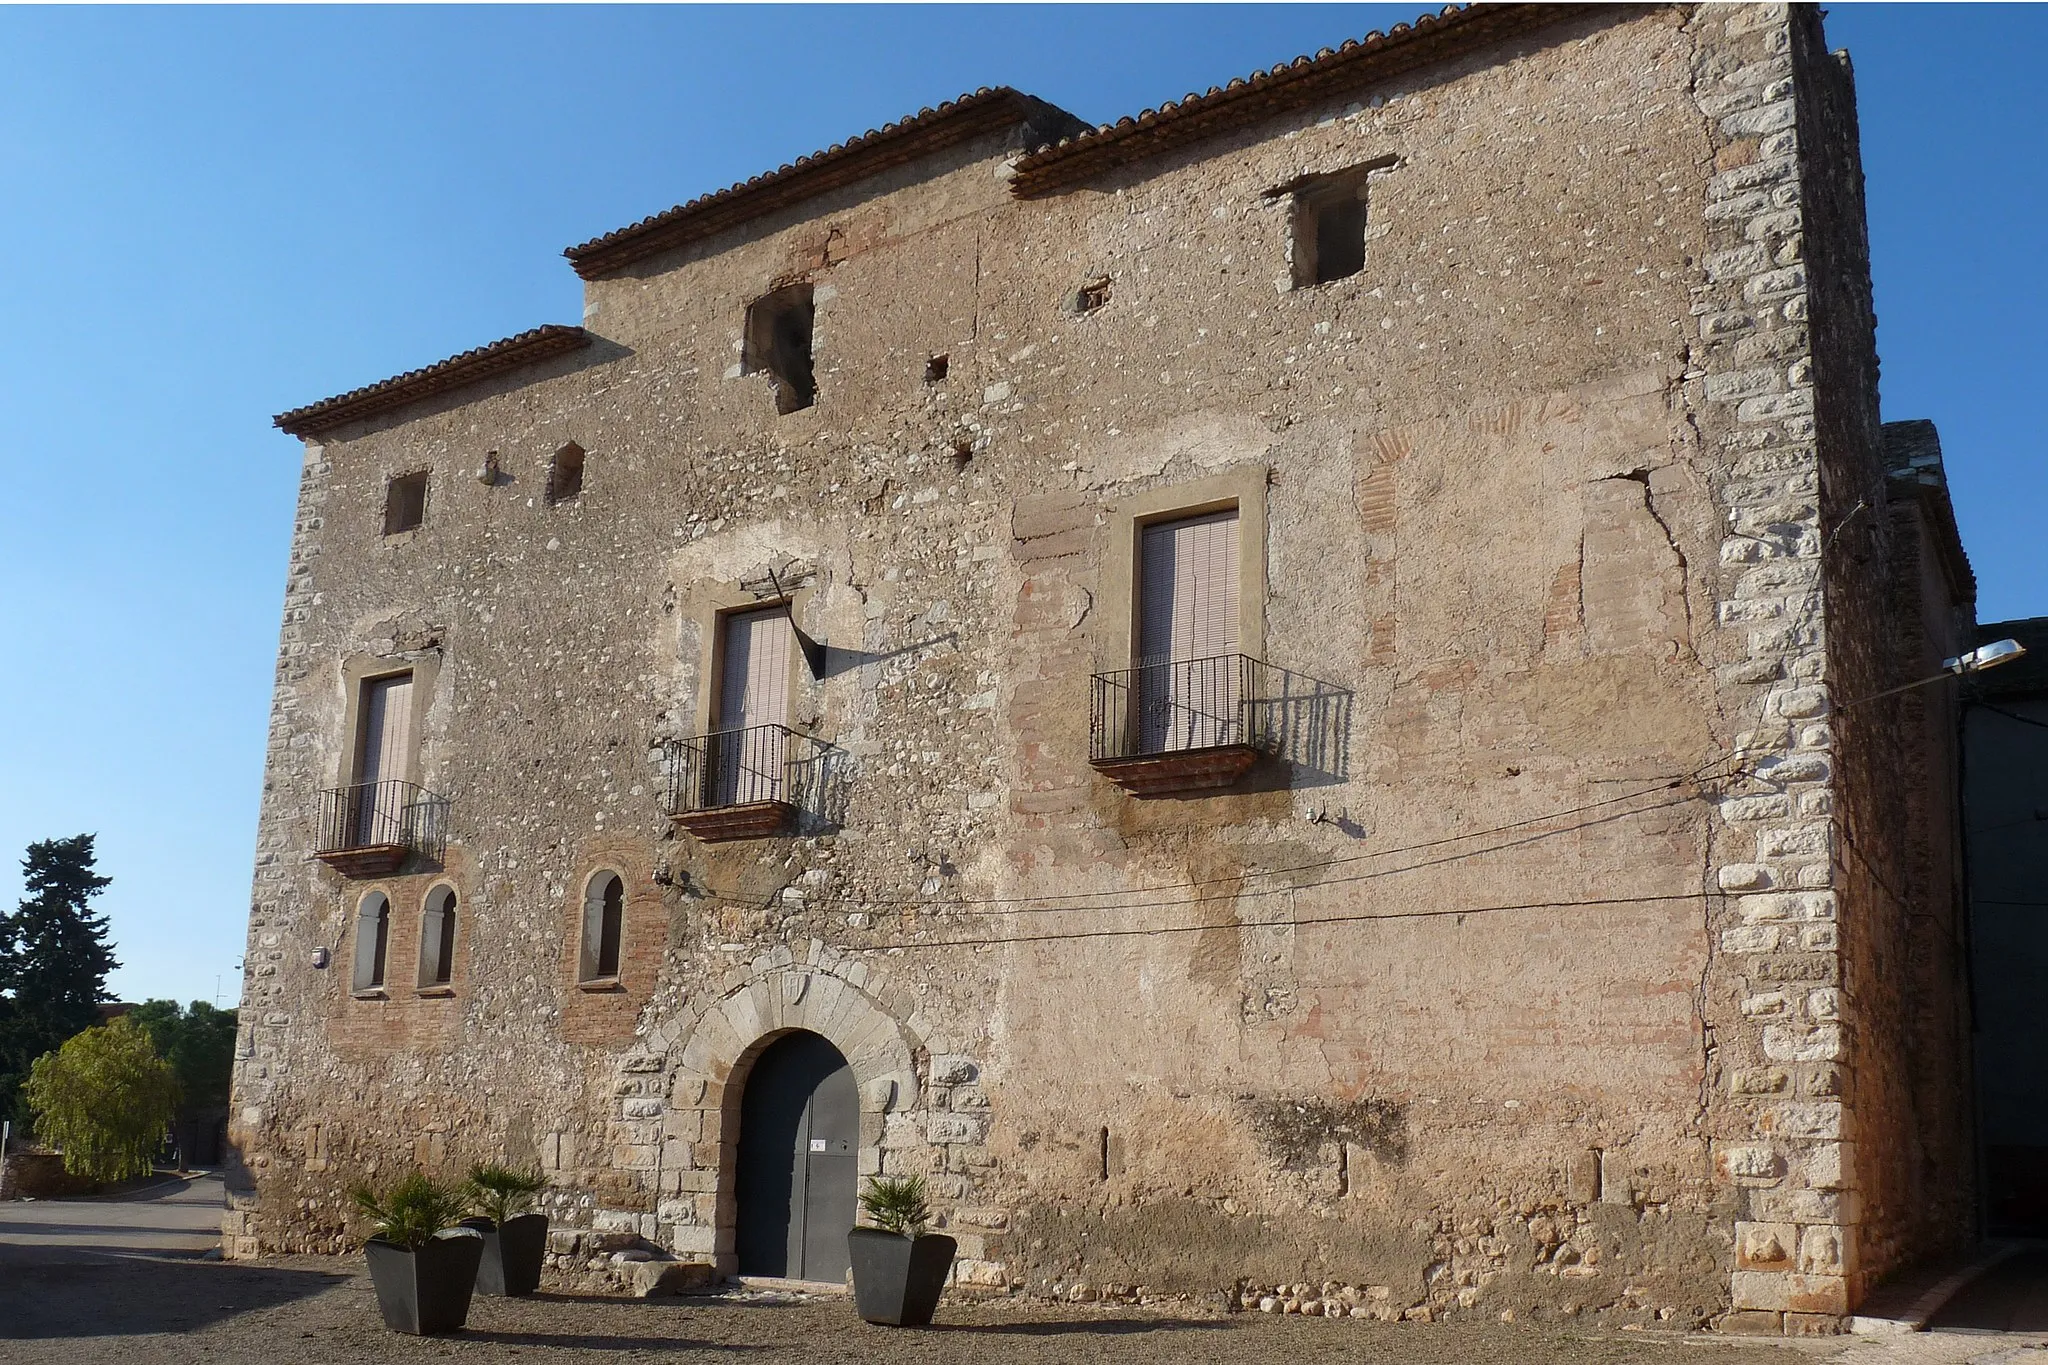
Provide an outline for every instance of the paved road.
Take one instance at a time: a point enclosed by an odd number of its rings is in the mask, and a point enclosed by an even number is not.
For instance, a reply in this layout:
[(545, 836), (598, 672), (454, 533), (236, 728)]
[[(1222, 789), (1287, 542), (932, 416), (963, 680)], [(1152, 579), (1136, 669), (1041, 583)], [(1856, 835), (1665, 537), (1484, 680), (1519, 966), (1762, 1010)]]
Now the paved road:
[(189, 1179), (169, 1177), (161, 1183), (117, 1196), (103, 1198), (0, 1202), (0, 1264), (40, 1264), (88, 1262), (129, 1255), (198, 1255), (218, 1245), (224, 1193), (219, 1176), (207, 1175)]

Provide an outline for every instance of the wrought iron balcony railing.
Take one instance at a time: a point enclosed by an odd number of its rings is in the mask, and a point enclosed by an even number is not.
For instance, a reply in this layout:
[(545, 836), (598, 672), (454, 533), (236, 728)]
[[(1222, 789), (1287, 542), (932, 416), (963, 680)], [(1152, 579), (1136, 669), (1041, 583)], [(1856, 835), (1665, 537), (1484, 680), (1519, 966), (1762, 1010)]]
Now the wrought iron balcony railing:
[(1091, 763), (1134, 794), (1152, 795), (1230, 786), (1266, 754), (1278, 754), (1301, 766), (1328, 770), (1343, 745), (1351, 693), (1240, 653), (1158, 662), (1092, 677)]
[(763, 725), (720, 731), (665, 743), (667, 802), (670, 816), (700, 838), (710, 841), (781, 833), (791, 825), (798, 811), (813, 807), (824, 782), (829, 745), (780, 725)]
[(315, 856), (351, 876), (383, 875), (395, 870), (413, 854), (436, 863), (445, 855), (447, 800), (405, 781), (385, 781), (329, 789), (322, 792)]

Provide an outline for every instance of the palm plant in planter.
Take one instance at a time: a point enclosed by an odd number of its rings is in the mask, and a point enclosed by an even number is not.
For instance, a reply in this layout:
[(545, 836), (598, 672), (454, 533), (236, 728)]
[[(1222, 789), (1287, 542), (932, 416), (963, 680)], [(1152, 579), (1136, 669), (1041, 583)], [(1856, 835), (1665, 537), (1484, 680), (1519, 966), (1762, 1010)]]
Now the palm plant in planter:
[(546, 1184), (540, 1174), (524, 1172), (501, 1164), (485, 1163), (472, 1166), (465, 1189), (478, 1216), (463, 1221), (483, 1234), (484, 1244), (477, 1285), (481, 1293), (519, 1297), (533, 1293), (538, 1288), (545, 1253), (549, 1221), (546, 1215), (530, 1212), (534, 1197)]
[(355, 1205), (370, 1221), (373, 1233), (363, 1246), (381, 1313), (389, 1329), (419, 1335), (459, 1330), (465, 1322), (483, 1248), (482, 1238), (475, 1230), (457, 1225), (466, 1205), (462, 1190), (414, 1171), (381, 1194), (364, 1184), (351, 1191)]
[(848, 1236), (857, 1311), (863, 1320), (878, 1325), (928, 1326), (952, 1265), (957, 1246), (953, 1238), (924, 1231), (931, 1217), (922, 1176), (871, 1177), (859, 1201), (875, 1226), (853, 1228)]

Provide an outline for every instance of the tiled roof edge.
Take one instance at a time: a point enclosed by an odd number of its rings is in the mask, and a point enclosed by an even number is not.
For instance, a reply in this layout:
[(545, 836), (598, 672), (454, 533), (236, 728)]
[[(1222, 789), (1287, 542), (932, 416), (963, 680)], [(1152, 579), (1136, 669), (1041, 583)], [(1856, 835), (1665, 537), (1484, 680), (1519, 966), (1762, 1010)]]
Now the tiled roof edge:
[(1110, 168), (1228, 131), (1397, 73), (1430, 64), (1498, 40), (1588, 13), (1593, 7), (1569, 4), (1484, 3), (1446, 8), (1413, 21), (1272, 68), (1089, 130), (1020, 159), (1011, 187), (1013, 194), (1027, 198), (1056, 192)]
[(708, 236), (761, 215), (901, 165), (931, 152), (1008, 126), (1030, 125), (1032, 141), (1045, 144), (1086, 127), (1081, 120), (1049, 103), (1007, 87), (983, 88), (725, 188), (699, 197), (636, 223), (564, 250), (578, 275), (586, 279), (601, 278), (647, 257)]
[(274, 416), (274, 426), (294, 436), (307, 437), (438, 394), (463, 387), (534, 362), (588, 346), (593, 338), (580, 326), (547, 324), (403, 374)]

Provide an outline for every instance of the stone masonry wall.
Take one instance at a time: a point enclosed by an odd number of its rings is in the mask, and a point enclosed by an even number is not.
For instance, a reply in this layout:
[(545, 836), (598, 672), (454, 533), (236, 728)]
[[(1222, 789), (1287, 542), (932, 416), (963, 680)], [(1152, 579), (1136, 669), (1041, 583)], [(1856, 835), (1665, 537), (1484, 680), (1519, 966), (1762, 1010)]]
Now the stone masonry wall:
[[(1033, 200), (1009, 194), (1013, 138), (989, 136), (589, 283), (591, 349), (333, 433), (308, 447), (266, 781), (235, 1119), (232, 1251), (342, 1248), (349, 1181), (501, 1157), (546, 1171), (564, 1270), (633, 1239), (730, 1269), (739, 1105), (753, 1057), (791, 1028), (822, 1033), (850, 1060), (861, 1095), (860, 1170), (928, 1174), (968, 1285), (1052, 1294), (1218, 1293), (1388, 1318), (1498, 1312), (1803, 1330), (1830, 1325), (1853, 1299), (1858, 1183), (1887, 1179), (1849, 1146), (1853, 1020), (1841, 933), (1857, 892), (1838, 874), (1830, 533), (1815, 391), (1829, 382), (1812, 337), (1803, 161), (1798, 18), (1778, 7), (1610, 8)], [(1090, 674), (1124, 666), (1133, 517), (1218, 497), (1238, 502), (1266, 585), (1246, 645), (1299, 682), (1283, 752), (1228, 793), (1133, 798), (1090, 768)], [(658, 746), (704, 724), (713, 619), (773, 571), (821, 662), (798, 676), (791, 723), (834, 746), (830, 780), (794, 835), (701, 845), (665, 817)], [(417, 771), (452, 810), (445, 863), (354, 883), (307, 859), (319, 791), (347, 773), (347, 669), (433, 660)], [(1370, 163), (1366, 271), (1311, 289), (1291, 285), (1288, 184)], [(791, 278), (814, 286), (817, 405), (785, 416), (739, 360), (746, 304)], [(626, 966), (600, 990), (574, 980), (583, 893), (599, 871), (627, 882)], [(443, 881), (459, 893), (453, 991), (412, 990), (422, 898)], [(371, 888), (392, 897), (391, 987), (370, 998), (349, 992), (354, 907)], [(385, 481), (431, 470), (426, 525), (381, 536)], [(542, 494), (555, 450), (588, 451), (584, 492), (557, 505)], [(1102, 278), (1108, 302), (1076, 312), (1078, 287)]]

